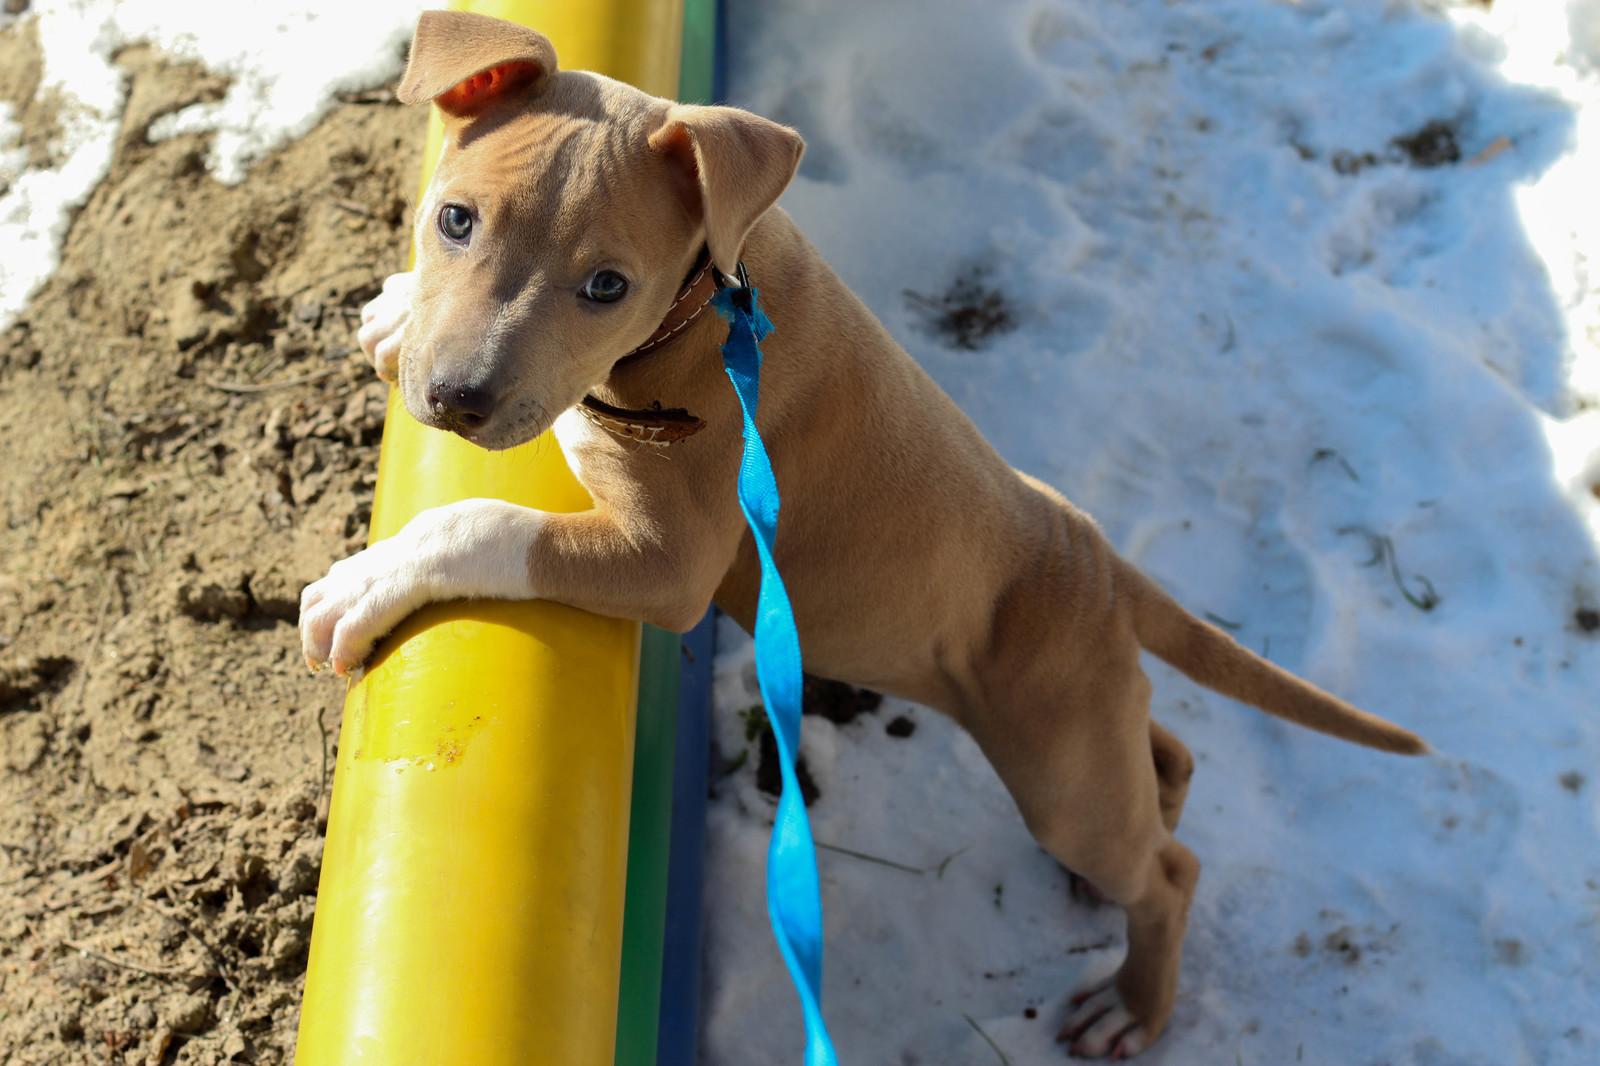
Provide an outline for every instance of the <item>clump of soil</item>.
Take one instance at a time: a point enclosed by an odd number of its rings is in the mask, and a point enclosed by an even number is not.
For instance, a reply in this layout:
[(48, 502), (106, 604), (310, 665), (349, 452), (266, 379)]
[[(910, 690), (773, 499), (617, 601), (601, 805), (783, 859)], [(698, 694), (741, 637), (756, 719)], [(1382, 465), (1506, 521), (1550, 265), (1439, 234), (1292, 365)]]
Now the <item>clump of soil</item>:
[(837, 724), (847, 724), (863, 713), (876, 711), (884, 699), (880, 693), (841, 682), (805, 674), (803, 678), (802, 713), (821, 716)]
[[(1382, 156), (1372, 151), (1355, 152), (1341, 149), (1331, 153), (1329, 163), (1335, 171), (1344, 175), (1356, 175), (1367, 169), (1390, 163), (1402, 163), (1418, 168), (1427, 169), (1459, 163), (1462, 157), (1456, 126), (1445, 120), (1433, 120), (1411, 133), (1393, 138)], [(1291, 141), (1304, 159), (1315, 159), (1315, 151)]]
[[(153, 118), (223, 91), (221, 79), (139, 48), (118, 57), (131, 79), (126, 121), (112, 171), (72, 223), (58, 271), (0, 343), (0, 731), (0, 1063), (280, 1064), (292, 1049), (321, 851), (329, 768), (343, 693), (300, 666), (295, 622), (300, 589), (365, 540), (386, 389), (352, 353), (360, 307), (402, 263), (426, 115), (379, 94), (340, 106), (306, 138), (256, 166), (243, 186), (225, 188), (205, 172), (203, 137), (146, 142)], [(31, 24), (0, 31), (0, 95), (33, 92), (28, 84)]]
[(1411, 134), (1395, 138), (1390, 144), (1402, 152), (1411, 165), (1423, 168), (1430, 168), (1457, 163), (1462, 158), (1455, 128), (1448, 122), (1441, 120), (1433, 120)]
[[(848, 724), (864, 713), (876, 712), (884, 697), (878, 692), (803, 673), (802, 714), (823, 717), (839, 725)], [(774, 797), (780, 797), (783, 790), (780, 761), (775, 735), (763, 709), (752, 708), (746, 718), (746, 737), (757, 741), (756, 785), (759, 790)], [(802, 755), (796, 759), (795, 770), (804, 803), (808, 808), (822, 795)]]
[[(758, 759), (756, 774), (756, 783), (759, 790), (773, 797), (781, 797), (783, 790), (780, 759), (775, 735), (769, 723), (764, 723), (759, 736)], [(811, 807), (821, 795), (820, 790), (813, 780), (803, 756), (796, 759), (795, 770), (804, 806)]]
[(943, 292), (937, 295), (928, 295), (908, 289), (903, 292), (914, 310), (920, 313), (926, 331), (959, 349), (973, 351), (981, 349), (993, 336), (1014, 330), (1019, 323), (1011, 303), (1003, 292), (987, 283), (987, 270), (973, 268), (955, 278)]

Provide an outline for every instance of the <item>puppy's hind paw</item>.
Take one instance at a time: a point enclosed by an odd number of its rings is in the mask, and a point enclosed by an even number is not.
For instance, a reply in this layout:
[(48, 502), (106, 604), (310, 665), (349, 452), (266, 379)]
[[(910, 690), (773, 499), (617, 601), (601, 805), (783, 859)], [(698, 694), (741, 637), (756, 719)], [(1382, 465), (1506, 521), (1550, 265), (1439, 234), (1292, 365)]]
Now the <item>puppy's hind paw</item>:
[(1070, 870), (1066, 870), (1069, 883), (1069, 892), (1071, 899), (1075, 902), (1084, 903), (1091, 906), (1101, 906), (1111, 903), (1110, 899), (1096, 886), (1086, 878)]
[(1075, 1057), (1125, 1059), (1141, 1051), (1149, 1044), (1142, 1024), (1128, 1011), (1114, 985), (1110, 982), (1079, 992), (1071, 998), (1074, 1010), (1057, 1036), (1057, 1043), (1073, 1041), (1068, 1052)]

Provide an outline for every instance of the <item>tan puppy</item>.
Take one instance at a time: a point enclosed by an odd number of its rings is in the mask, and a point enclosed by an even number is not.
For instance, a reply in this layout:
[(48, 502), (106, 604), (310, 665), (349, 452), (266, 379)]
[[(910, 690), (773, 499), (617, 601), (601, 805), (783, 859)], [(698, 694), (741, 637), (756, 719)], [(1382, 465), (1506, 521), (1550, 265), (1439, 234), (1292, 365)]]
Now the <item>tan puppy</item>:
[[(386, 631), (423, 602), (460, 597), (544, 598), (683, 631), (714, 601), (749, 629), (758, 587), (757, 557), (735, 497), (742, 419), (718, 354), (727, 326), (710, 311), (687, 319), (666, 343), (626, 360), (666, 320), (676, 325), (702, 295), (675, 302), (703, 252), (728, 275), (742, 258), (776, 328), (766, 343), (759, 421), (784, 499), (777, 548), (810, 671), (930, 704), (956, 718), (983, 746), (1041, 845), (1127, 910), (1129, 954), (1111, 984), (1083, 992), (1062, 1033), (1081, 1056), (1132, 1055), (1160, 1034), (1173, 1006), (1185, 925), (1200, 863), (1174, 836), (1194, 762), (1181, 742), (1148, 718), (1149, 686), (1138, 661), (1146, 648), (1203, 684), (1297, 723), (1388, 752), (1422, 753), (1422, 740), (1299, 681), (1195, 618), (1118, 555), (1091, 520), (1047, 486), (1010, 468), (825, 264), (774, 202), (794, 176), (803, 142), (793, 131), (737, 109), (677, 105), (591, 73), (559, 72), (550, 42), (540, 34), (480, 16), (429, 12), (422, 17), (399, 98), (437, 104), (447, 125), (443, 156), (416, 216), (417, 270), (394, 279), (371, 309), (361, 340), (418, 420), (494, 450), (520, 444), (554, 426), (563, 452), (596, 503), (587, 514), (544, 513), (496, 501), (470, 500), (422, 513), (399, 534), (341, 563), (304, 593), (301, 624), (307, 661), (352, 672)], [(705, 423), (669, 445), (637, 443), (654, 405), (685, 410)]]

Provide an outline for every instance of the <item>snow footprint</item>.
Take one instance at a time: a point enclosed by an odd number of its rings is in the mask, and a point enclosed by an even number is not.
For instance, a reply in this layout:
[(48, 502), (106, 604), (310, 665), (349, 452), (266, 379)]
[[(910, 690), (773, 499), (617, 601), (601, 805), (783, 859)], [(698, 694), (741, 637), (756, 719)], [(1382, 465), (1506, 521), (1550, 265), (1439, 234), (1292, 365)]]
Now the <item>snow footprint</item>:
[(1439, 190), (1426, 178), (1407, 171), (1397, 172), (1354, 193), (1346, 201), (1323, 237), (1324, 257), (1329, 272), (1336, 277), (1368, 269), (1388, 284), (1409, 264), (1437, 252), (1429, 230), (1429, 208), (1440, 199)]
[(1028, 45), (1031, 52), (1042, 64), (1068, 70), (1093, 71), (1099, 69), (1119, 69), (1121, 65), (1113, 54), (1101, 43), (1108, 39), (1103, 28), (1087, 18), (1076, 8), (1060, 3), (1041, 6), (1033, 12), (1028, 22)]
[(1049, 179), (1066, 184), (1074, 183), (1104, 166), (1116, 143), (1092, 116), (1066, 103), (1056, 102), (1041, 109), (1031, 122), (1019, 131), (1016, 142), (1017, 160), (1025, 167)]

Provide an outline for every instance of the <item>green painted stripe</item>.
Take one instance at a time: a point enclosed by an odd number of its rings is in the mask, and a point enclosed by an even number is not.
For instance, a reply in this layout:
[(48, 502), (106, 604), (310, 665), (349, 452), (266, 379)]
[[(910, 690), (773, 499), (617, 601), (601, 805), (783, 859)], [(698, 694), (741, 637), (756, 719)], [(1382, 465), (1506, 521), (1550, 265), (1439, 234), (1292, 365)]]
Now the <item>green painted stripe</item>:
[(679, 100), (686, 103), (707, 104), (713, 102), (717, 17), (717, 0), (685, 0), (684, 23), (679, 90)]
[[(681, 646), (680, 635), (645, 625), (642, 633), (638, 701), (615, 1066), (656, 1066), (671, 821)], [(717, 0), (685, 0), (679, 100), (709, 104), (713, 91)]]
[(680, 635), (645, 625), (642, 633), (639, 689), (630, 826), (615, 1066), (654, 1066), (656, 1059), (666, 901), (681, 642)]

